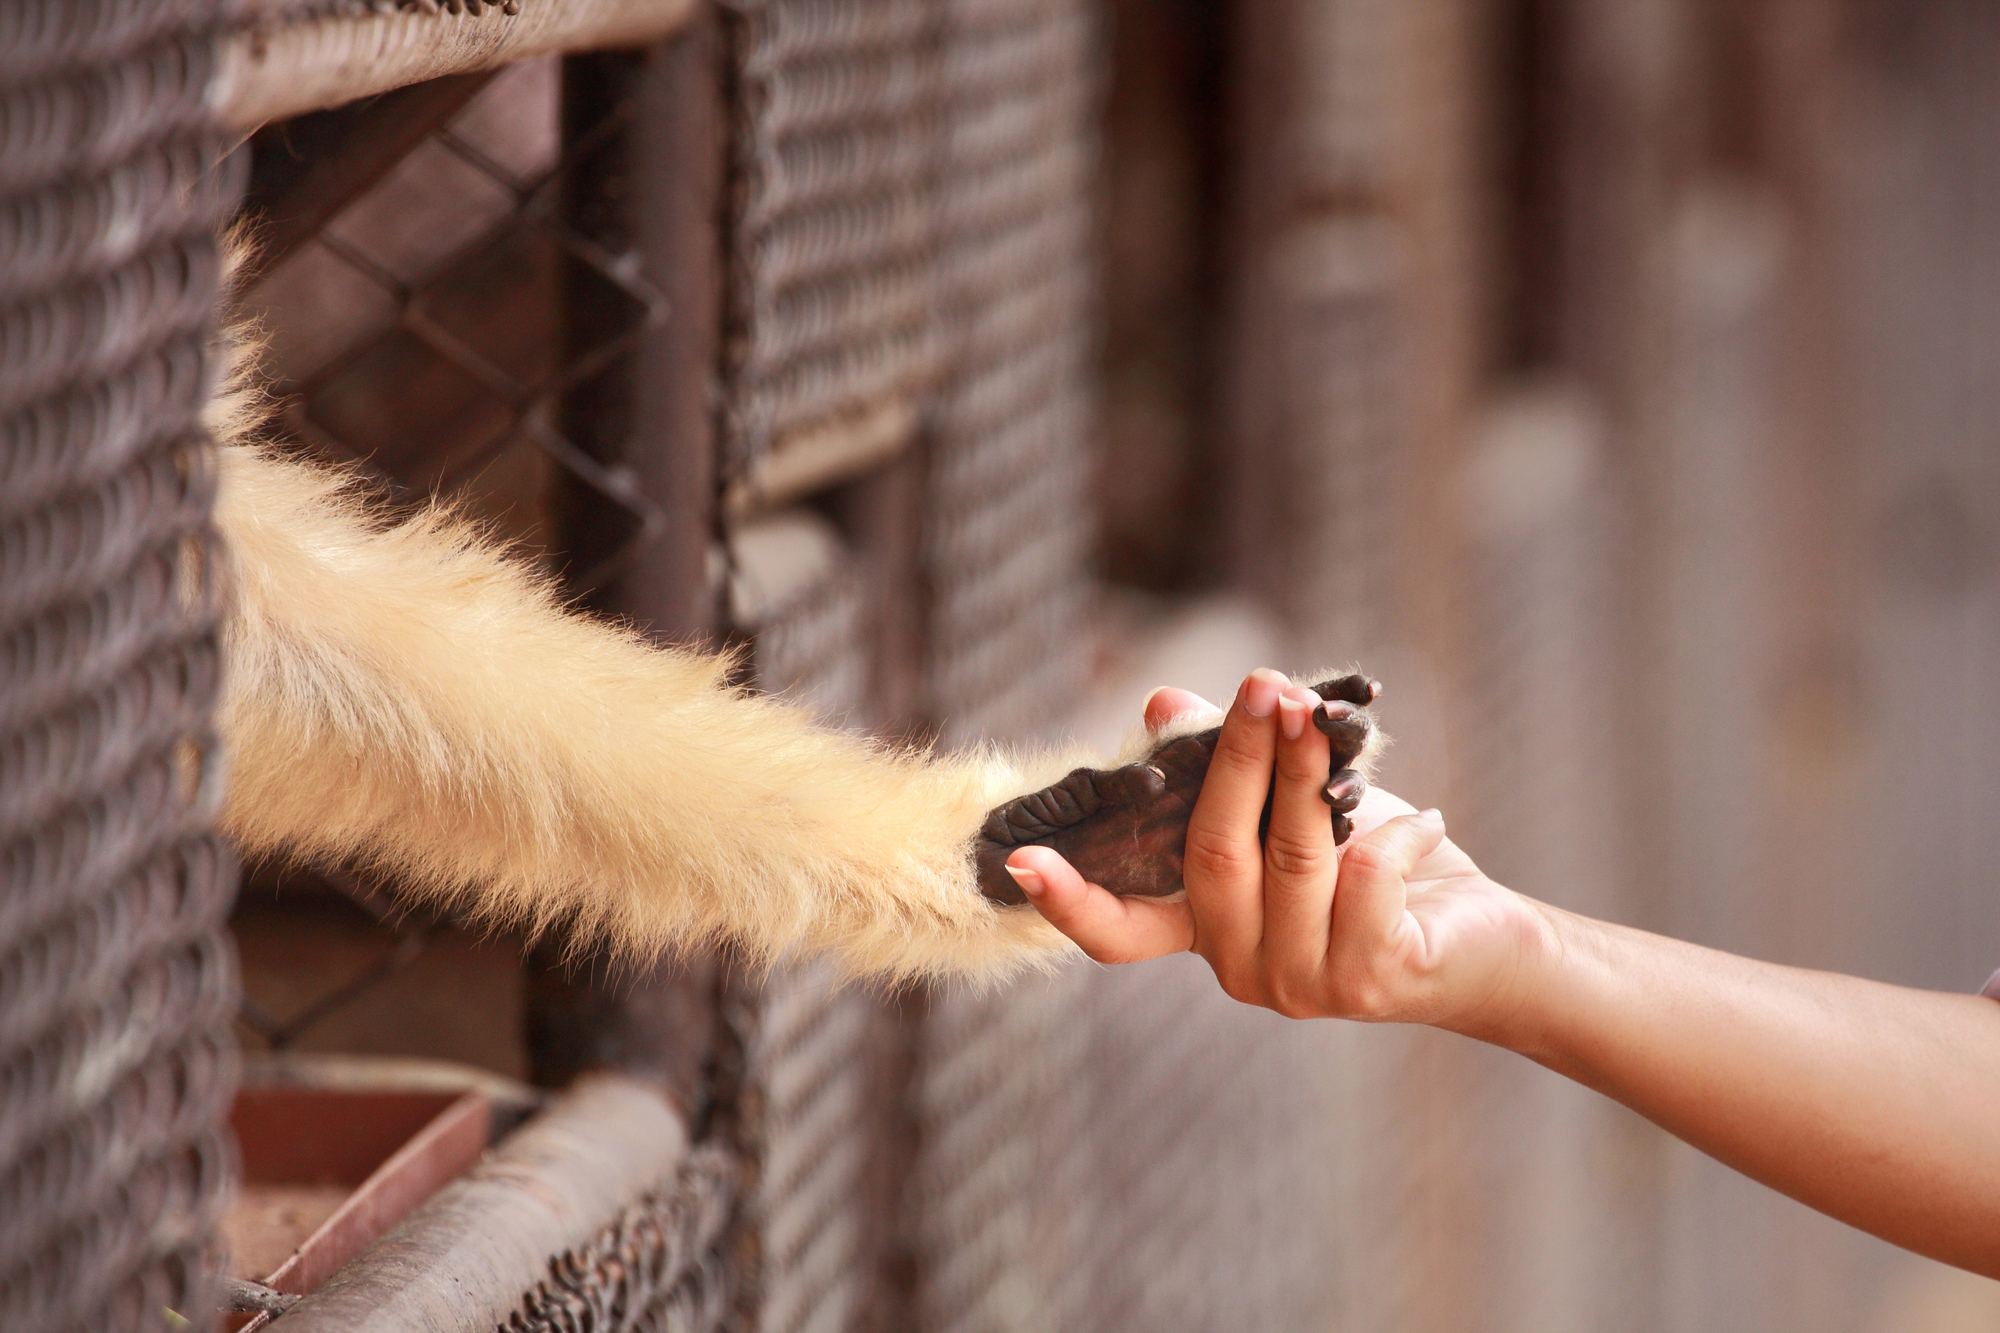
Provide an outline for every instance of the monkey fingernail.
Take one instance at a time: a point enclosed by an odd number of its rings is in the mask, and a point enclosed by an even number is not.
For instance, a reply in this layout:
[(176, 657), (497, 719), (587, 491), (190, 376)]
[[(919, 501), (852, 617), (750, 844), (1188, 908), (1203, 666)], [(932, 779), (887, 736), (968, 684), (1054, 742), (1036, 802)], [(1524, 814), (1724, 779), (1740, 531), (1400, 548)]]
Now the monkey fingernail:
[(1008, 864), (1004, 868), (1029, 898), (1039, 897), (1044, 892), (1045, 884), (1039, 873), (1033, 870)]
[(1365, 749), (1373, 725), (1367, 714), (1355, 706), (1342, 701), (1323, 703), (1313, 715), (1315, 725), (1330, 739), (1333, 758), (1338, 766), (1344, 767)]
[(1353, 830), (1352, 823), (1345, 814), (1336, 813), (1331, 816), (1332, 832), (1336, 846), (1343, 845), (1351, 837)]
[(1351, 674), (1321, 682), (1314, 687), (1321, 697), (1330, 700), (1340, 700), (1360, 706), (1371, 704), (1379, 697), (1381, 690), (1380, 682), (1359, 674)]
[(1322, 795), (1336, 815), (1349, 815), (1358, 807), (1366, 788), (1366, 779), (1352, 768), (1333, 773)]

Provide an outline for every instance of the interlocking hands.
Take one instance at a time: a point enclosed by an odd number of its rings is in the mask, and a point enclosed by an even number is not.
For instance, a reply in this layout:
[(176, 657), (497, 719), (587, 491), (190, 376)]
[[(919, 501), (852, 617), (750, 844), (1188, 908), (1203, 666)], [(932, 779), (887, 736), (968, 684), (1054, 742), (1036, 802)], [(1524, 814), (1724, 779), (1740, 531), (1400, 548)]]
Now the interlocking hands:
[[(1038, 844), (1055, 848), (1086, 879), (1122, 896), (1163, 898), (1181, 891), (1183, 855), (1189, 820), (1220, 735), (1220, 726), (1165, 742), (1144, 759), (1112, 770), (1077, 768), (1054, 785), (1006, 803), (989, 813), (974, 851), (984, 896), (1010, 906), (1027, 899), (1005, 868), (1007, 857), (1019, 845)], [(1323, 701), (1312, 715), (1316, 726), (1330, 741), (1329, 777), (1322, 794), (1330, 807), (1335, 844), (1344, 843), (1353, 831), (1349, 819), (1366, 789), (1366, 776), (1353, 766), (1368, 749), (1375, 730), (1367, 707), (1380, 695), (1380, 682), (1352, 673), (1309, 685)]]

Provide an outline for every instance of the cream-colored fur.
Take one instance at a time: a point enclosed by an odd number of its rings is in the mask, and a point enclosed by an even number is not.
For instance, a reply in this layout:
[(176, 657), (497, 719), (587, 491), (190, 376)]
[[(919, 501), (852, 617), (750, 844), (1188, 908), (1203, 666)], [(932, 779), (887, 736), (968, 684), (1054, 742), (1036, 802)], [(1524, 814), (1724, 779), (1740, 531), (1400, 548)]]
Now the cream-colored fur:
[(549, 584), (442, 509), (392, 524), (372, 516), (357, 483), (235, 442), (221, 446), (217, 522), (233, 555), (234, 605), (224, 632), (228, 676), (218, 720), (230, 759), (222, 826), (250, 855), (283, 852), (383, 871), (421, 895), (501, 925), (560, 930), (634, 955), (723, 943), (758, 961), (827, 951), (852, 973), (888, 979), (954, 974), (988, 978), (1066, 954), (1066, 944), (1031, 911), (995, 908), (979, 895), (967, 853), (988, 808), (1060, 776), (1072, 759), (1023, 764), (991, 751), (948, 757), (901, 753), (817, 724), (802, 708), (728, 686), (725, 658), (651, 646), (632, 632), (564, 610)]
[(1074, 950), (1030, 909), (998, 909), (979, 894), (967, 853), (988, 808), (1059, 777), (1078, 757), (1013, 758), (991, 750), (948, 756), (902, 752), (820, 725), (803, 708), (727, 685), (724, 657), (655, 647), (630, 630), (566, 610), (550, 583), (442, 506), (396, 522), (381, 516), (357, 479), (260, 448), (261, 399), (240, 337), (231, 373), (209, 416), (219, 446), (216, 521), (233, 559), (233, 604), (225, 624), (226, 682), (217, 720), (230, 759), (221, 826), (251, 856), (283, 854), (378, 871), (422, 898), (495, 925), (561, 933), (576, 949), (604, 943), (626, 959), (724, 945), (754, 964), (824, 952), (854, 976), (890, 981), (947, 976), (990, 979), (1071, 956)]

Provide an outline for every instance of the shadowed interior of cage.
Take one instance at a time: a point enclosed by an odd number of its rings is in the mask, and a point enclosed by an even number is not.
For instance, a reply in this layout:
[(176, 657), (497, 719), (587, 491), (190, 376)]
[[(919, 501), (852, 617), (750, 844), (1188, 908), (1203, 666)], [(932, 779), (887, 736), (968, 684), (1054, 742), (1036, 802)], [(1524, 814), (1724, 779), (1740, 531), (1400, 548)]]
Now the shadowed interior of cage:
[(220, 269), (214, 234), (241, 189), (236, 172), (212, 170), (227, 146), (206, 122), (211, 6), (184, 5), (165, 15), (112, 6), (81, 22), (10, 27), (0, 50), (0, 572), (0, 1327), (157, 1328), (172, 1310), (206, 1311), (216, 1223), (235, 1170), (222, 1117), (234, 1085), (235, 968), (221, 928), (235, 880), (233, 858), (208, 828), (219, 766), (208, 719), (218, 678), (218, 555), (209, 521), (213, 476), (199, 419), (210, 375), (205, 346)]
[[(626, 473), (566, 439), (558, 410), (562, 396), (613, 361), (665, 315), (660, 294), (565, 211), (575, 179), (611, 148), (621, 125), (607, 122), (563, 139), (558, 100), (559, 60), (547, 57), (520, 62), (492, 76), (467, 76), (406, 91), (406, 102), (365, 109), (313, 142), (259, 158), (275, 165), (253, 188), (285, 200), (284, 214), (265, 227), (240, 308), (263, 338), (265, 367), (282, 402), (281, 425), (321, 456), (358, 464), (406, 498), (447, 493), (531, 554), (563, 553), (565, 581), (585, 591), (605, 583), (663, 519)], [(384, 167), (346, 181), (327, 162), (363, 156), (369, 138), (389, 139), (392, 156)], [(586, 547), (568, 550), (577, 524), (556, 532), (565, 510), (582, 505), (594, 510)], [(301, 227), (296, 218), (318, 210), (319, 226)]]
[[(268, 127), (255, 139), (247, 241), (232, 312), (254, 342), (278, 409), (272, 433), (283, 446), (360, 470), (401, 505), (443, 498), (585, 593), (614, 578), (664, 520), (625, 469), (566, 438), (559, 404), (565, 393), (615, 359), (661, 318), (660, 293), (589, 231), (573, 208), (598, 157), (616, 151), (619, 118), (563, 133), (557, 58), (419, 85), (347, 109)], [(243, 1031), (273, 1049), (364, 1039), (395, 1004), (466, 982), (453, 977), (474, 937), (447, 923), (403, 912), (383, 887), (337, 870), (282, 874), (274, 867), (250, 877), (251, 890), (235, 925), (248, 962)], [(418, 1023), (430, 1049), (525, 1074), (518, 1034), (492, 1020), (442, 1017), (434, 1010)], [(520, 1003), (514, 966), (475, 964), (503, 1007)], [(299, 952), (320, 943), (325, 960)]]
[[(280, 413), (275, 424), (281, 445), (360, 469), (401, 505), (444, 499), (587, 596), (617, 580), (666, 524), (663, 513), (635, 479), (630, 413), (598, 413), (586, 442), (567, 437), (566, 396), (627, 372), (620, 360), (663, 321), (662, 274), (649, 266), (602, 193), (628, 169), (631, 90), (565, 105), (562, 63), (551, 56), (517, 63), (494, 74), (451, 77), (268, 129), (259, 136), (252, 194), (257, 231), (238, 305), (259, 340)], [(510, 1326), (529, 1329), (611, 1319), (620, 1326), (714, 1327), (736, 1307), (731, 1238), (737, 1176), (728, 1151), (710, 1144), (576, 1250), (550, 1256), (546, 1280), (526, 1292)], [(326, 884), (379, 914), (391, 937), (375, 962), (332, 985), (294, 957), (282, 1017), (246, 1008), (247, 1025), (276, 1047), (323, 1023), (321, 1039), (442, 1041), (450, 1055), (516, 1067), (530, 1055), (506, 1020), (541, 1001), (514, 958), (501, 959), (492, 1011), (439, 1021), (431, 1002), (450, 1013), (474, 1007), (447, 972), (421, 974), (438, 941), (457, 937), (453, 922), (410, 917), (371, 885), (334, 872)], [(410, 1027), (445, 1030), (387, 1036), (358, 1012), (403, 1004)], [(273, 935), (282, 952), (295, 952), (311, 917)], [(414, 983), (392, 995), (393, 978), (407, 968)]]

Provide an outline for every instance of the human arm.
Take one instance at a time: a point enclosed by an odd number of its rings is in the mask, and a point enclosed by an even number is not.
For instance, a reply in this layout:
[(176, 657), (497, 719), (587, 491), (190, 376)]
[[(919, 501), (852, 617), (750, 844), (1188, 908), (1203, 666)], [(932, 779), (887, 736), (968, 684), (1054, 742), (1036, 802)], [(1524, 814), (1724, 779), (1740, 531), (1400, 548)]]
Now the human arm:
[(1541, 906), (1553, 941), (1529, 1003), (1490, 1038), (1620, 1101), (1718, 1160), (1844, 1222), (1931, 1257), (2000, 1279), (2000, 1004), (1983, 996), (1931, 992), (1747, 959)]
[[(1426, 1022), (1513, 1049), (1621, 1101), (1716, 1158), (1833, 1216), (1929, 1256), (2000, 1278), (2000, 1003), (1760, 963), (1559, 911), (1498, 886), (1445, 837), (1441, 819), (1374, 792), (1355, 816), (1360, 835), (1340, 853), (1307, 800), (1325, 771), (1313, 727), (1297, 727), (1274, 679), (1247, 681), (1230, 709), (1217, 757), (1188, 829), (1186, 904), (1123, 901), (1085, 882), (1044, 848), (1023, 848), (1013, 858), (1035, 903), (1095, 958), (1124, 961), (1191, 946), (1208, 958), (1229, 994), (1293, 1015)], [(1252, 814), (1275, 779), (1271, 836), (1259, 847)], [(1153, 700), (1151, 721), (1200, 702), (1172, 694)]]

